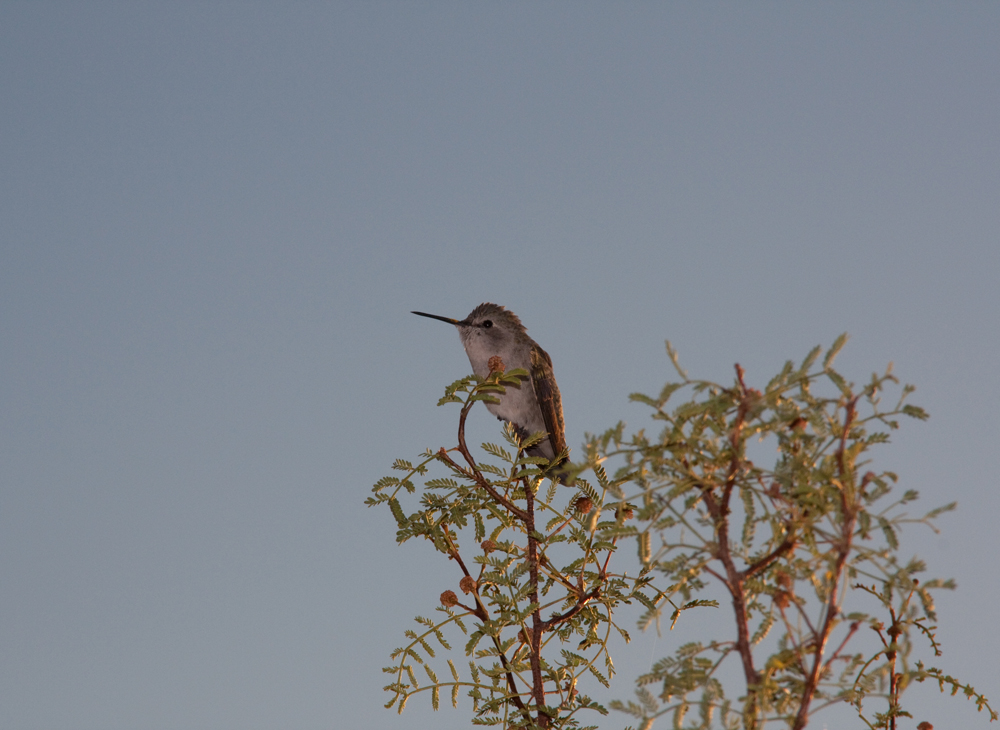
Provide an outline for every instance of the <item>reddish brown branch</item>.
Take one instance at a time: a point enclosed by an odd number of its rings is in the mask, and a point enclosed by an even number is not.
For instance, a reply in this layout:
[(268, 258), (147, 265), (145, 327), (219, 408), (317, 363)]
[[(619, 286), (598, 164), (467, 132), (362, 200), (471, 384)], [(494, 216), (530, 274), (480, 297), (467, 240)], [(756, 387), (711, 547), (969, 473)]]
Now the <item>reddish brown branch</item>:
[(547, 559), (544, 553), (539, 558), (539, 565), (544, 569), (546, 569), (546, 573), (549, 578), (558, 582), (569, 591), (578, 596), (582, 593), (581, 589), (577, 586), (573, 585), (570, 581), (550, 564), (546, 566)]
[[(604, 563), (600, 571), (599, 575), (601, 580), (605, 580), (607, 577), (607, 569), (610, 562), (610, 559), (613, 553), (613, 549), (609, 549)], [(617, 541), (617, 537), (612, 540), (612, 548), (616, 545)]]
[(795, 546), (790, 537), (768, 555), (742, 571), (738, 570), (730, 547), (729, 528), (730, 504), (740, 473), (744, 466), (742, 433), (747, 417), (754, 405), (761, 397), (761, 393), (746, 386), (742, 366), (735, 364), (739, 400), (729, 436), (731, 455), (721, 492), (717, 497), (710, 487), (702, 486), (701, 491), (706, 508), (715, 525), (716, 548), (715, 557), (723, 564), (725, 577), (705, 567), (707, 571), (719, 578), (730, 592), (737, 628), (737, 640), (735, 645), (742, 662), (751, 711), (756, 712), (756, 686), (760, 681), (760, 675), (754, 668), (749, 629), (745, 585), (746, 579), (761, 571)]
[[(444, 447), (438, 451), (438, 458), (456, 471), (473, 479), (480, 488), (487, 492), (494, 501), (502, 506), (525, 524), (528, 532), (529, 548), (528, 558), (531, 563), (531, 577), (533, 588), (533, 600), (537, 603), (538, 572), (536, 558), (535, 541), (530, 535), (534, 529), (533, 500), (529, 497), (527, 510), (523, 510), (501, 494), (483, 477), (466, 443), (465, 436), (465, 426), (468, 413), (474, 401), (469, 401), (461, 409), (458, 432), (458, 448), (468, 465), (468, 469), (459, 466), (448, 454)], [(499, 637), (493, 636), (491, 638), (497, 650), (498, 656), (503, 667), (512, 700), (518, 709), (524, 711), (526, 707), (519, 694), (511, 667), (503, 651)], [(533, 686), (531, 695), (540, 707), (544, 702), (544, 687), (541, 681), (540, 659), (533, 647), (532, 653)], [(471, 612), (484, 621), (489, 621), (489, 614), (479, 595), (478, 585), (474, 593), (478, 610)], [(451, 555), (456, 559), (465, 575), (472, 577), (455, 547), (451, 544)], [(535, 628), (532, 645), (540, 648), (540, 632)], [(536, 625), (541, 620), (536, 609)], [(525, 492), (532, 497), (530, 489), (526, 488)], [(544, 716), (539, 715), (540, 722), (544, 721)]]
[(759, 681), (759, 675), (754, 667), (750, 641), (744, 585), (746, 574), (737, 569), (729, 544), (729, 519), (731, 498), (742, 463), (741, 435), (745, 419), (754, 399), (760, 396), (757, 392), (747, 388), (743, 380), (744, 372), (740, 365), (736, 364), (740, 398), (730, 437), (732, 453), (721, 495), (717, 501), (711, 489), (703, 488), (702, 495), (710, 515), (714, 519), (717, 547), (716, 557), (725, 567), (725, 577), (723, 581), (730, 593), (737, 626), (737, 639), (736, 646), (742, 662), (748, 694), (752, 696)]
[(707, 565), (703, 567), (705, 571), (717, 579), (731, 590), (733, 589), (730, 587), (726, 578), (711, 568), (710, 569)]
[(460, 555), (448, 530), (446, 525), (441, 525), (449, 545), (449, 555), (459, 564), (460, 568), (465, 576), (473, 580), (474, 589), (473, 593), (477, 606), (475, 610), (469, 610), (483, 621), (489, 621), (489, 613), (479, 594), (478, 588), (478, 584), (472, 576)]
[(527, 531), (530, 591), (528, 598), (535, 606), (532, 616), (531, 647), (530, 663), (532, 674), (532, 695), (538, 709), (537, 724), (543, 728), (549, 726), (549, 717), (541, 712), (545, 698), (544, 680), (542, 674), (540, 653), (545, 622), (541, 619), (539, 600), (539, 577), (537, 547), (537, 541), (535, 537), (534, 506), (534, 495), (529, 485), (525, 484), (526, 510), (525, 526)]
[[(512, 700), (519, 709), (523, 710), (525, 706), (520, 697), (513, 671), (503, 650), (498, 637), (491, 636), (504, 672)], [(458, 604), (484, 622), (490, 621), (489, 612), (481, 598), (478, 588), (478, 582), (474, 581), (473, 596), (476, 602), (476, 608), (473, 609), (462, 604)], [(446, 526), (442, 526), (450, 549), (450, 556), (456, 560), (465, 576), (472, 577), (452, 540)]]
[(766, 556), (744, 570), (743, 577), (750, 577), (765, 569), (776, 560), (795, 547), (795, 541), (790, 537), (784, 540), (778, 547)]
[(599, 597), (601, 593), (600, 587), (593, 588), (593, 590), (579, 598), (575, 606), (562, 614), (554, 615), (549, 619), (543, 623), (543, 630), (550, 630), (556, 625), (573, 617), (585, 608), (586, 604), (592, 600)]
[(803, 689), (802, 700), (792, 730), (802, 730), (808, 721), (809, 707), (817, 689), (821, 670), (824, 666), (823, 657), (825, 647), (838, 615), (839, 590), (847, 559), (850, 553), (856, 515), (856, 507), (849, 502), (845, 481), (847, 476), (848, 469), (845, 458), (847, 441), (855, 418), (857, 397), (850, 399), (846, 404), (843, 429), (838, 450), (836, 454), (840, 481), (840, 493), (842, 513), (842, 525), (840, 539), (836, 544), (837, 557), (832, 577), (823, 623), (818, 633), (814, 632), (815, 644), (813, 651), (813, 664)]
[(855, 621), (851, 625), (847, 634), (841, 643), (826, 663), (826, 667), (829, 668), (832, 664), (839, 656), (849, 641), (858, 630), (860, 626), (859, 622)]
[[(458, 433), (459, 449), (470, 468), (464, 469), (454, 462), (443, 448), (439, 453), (439, 457), (461, 473), (466, 474), (475, 480), (476, 484), (489, 494), (492, 499), (524, 523), (528, 542), (527, 559), (529, 564), (530, 600), (536, 607), (532, 615), (531, 634), (529, 638), (532, 680), (531, 697), (538, 708), (544, 707), (545, 693), (540, 654), (542, 634), (544, 629), (539, 606), (539, 575), (537, 541), (534, 535), (536, 529), (534, 517), (534, 495), (529, 485), (524, 483), (526, 506), (523, 510), (497, 491), (482, 475), (466, 443), (465, 436), (465, 425), (468, 413), (473, 402), (467, 402), (461, 410)], [(548, 726), (550, 718), (539, 710), (536, 720), (537, 724), (543, 728)], [(518, 696), (515, 701), (519, 709), (525, 709)], [(494, 637), (494, 641), (499, 648), (498, 639)], [(513, 682), (508, 674), (509, 685)]]
[(460, 415), (460, 420), (458, 432), (459, 449), (470, 468), (466, 470), (449, 457), (446, 450), (442, 448), (438, 453), (438, 458), (460, 473), (474, 479), (477, 485), (483, 489), (499, 504), (508, 510), (524, 523), (528, 522), (527, 512), (519, 507), (502, 495), (482, 476), (474, 459), (466, 445), (465, 436), (465, 424), (469, 408), (473, 402), (469, 402), (464, 406)]

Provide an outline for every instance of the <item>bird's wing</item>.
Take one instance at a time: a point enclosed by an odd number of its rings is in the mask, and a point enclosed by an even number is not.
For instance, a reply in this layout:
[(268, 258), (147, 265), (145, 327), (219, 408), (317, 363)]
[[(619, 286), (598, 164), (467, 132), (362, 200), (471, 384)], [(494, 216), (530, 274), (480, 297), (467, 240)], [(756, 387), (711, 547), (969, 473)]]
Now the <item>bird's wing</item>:
[(536, 345), (531, 351), (531, 372), (532, 382), (552, 448), (554, 457), (566, 448), (564, 421), (560, 394), (554, 377), (551, 359), (545, 351)]

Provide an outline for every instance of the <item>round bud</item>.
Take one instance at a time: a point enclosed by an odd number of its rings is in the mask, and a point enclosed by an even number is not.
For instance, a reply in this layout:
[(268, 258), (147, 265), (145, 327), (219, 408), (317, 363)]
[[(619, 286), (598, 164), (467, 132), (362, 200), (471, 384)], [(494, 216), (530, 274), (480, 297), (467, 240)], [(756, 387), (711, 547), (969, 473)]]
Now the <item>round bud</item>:
[(440, 595), (440, 600), (441, 604), (447, 607), (452, 607), (458, 605), (458, 599), (456, 594), (452, 590), (447, 590)]
[(789, 595), (786, 591), (782, 590), (777, 590), (773, 596), (774, 602), (778, 607), (784, 609), (789, 605)]
[(793, 580), (791, 575), (783, 570), (778, 570), (775, 574), (776, 582), (783, 588), (787, 590), (791, 588), (793, 583)]
[(473, 592), (477, 587), (477, 581), (470, 576), (464, 576), (460, 582), (460, 587), (462, 591), (466, 594)]

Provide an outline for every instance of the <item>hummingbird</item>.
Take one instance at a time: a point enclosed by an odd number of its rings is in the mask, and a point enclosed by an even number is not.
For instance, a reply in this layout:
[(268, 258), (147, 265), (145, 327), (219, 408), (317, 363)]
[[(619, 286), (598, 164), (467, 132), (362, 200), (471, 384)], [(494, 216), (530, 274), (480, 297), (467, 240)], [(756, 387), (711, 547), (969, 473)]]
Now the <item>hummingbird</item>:
[[(530, 373), (530, 378), (518, 387), (508, 386), (504, 394), (498, 395), (499, 403), (486, 403), (487, 409), (500, 420), (510, 423), (522, 439), (536, 432), (547, 432), (547, 438), (527, 450), (527, 455), (554, 460), (566, 447), (561, 396), (554, 377), (551, 357), (527, 334), (526, 329), (516, 315), (502, 306), (490, 303), (483, 303), (476, 307), (463, 321), (416, 311), (411, 313), (453, 324), (456, 328), (476, 376), (487, 377), (491, 369), (489, 363), (490, 357), (499, 356), (507, 369), (520, 368)], [(556, 474), (560, 481), (565, 481), (565, 475), (558, 470)]]

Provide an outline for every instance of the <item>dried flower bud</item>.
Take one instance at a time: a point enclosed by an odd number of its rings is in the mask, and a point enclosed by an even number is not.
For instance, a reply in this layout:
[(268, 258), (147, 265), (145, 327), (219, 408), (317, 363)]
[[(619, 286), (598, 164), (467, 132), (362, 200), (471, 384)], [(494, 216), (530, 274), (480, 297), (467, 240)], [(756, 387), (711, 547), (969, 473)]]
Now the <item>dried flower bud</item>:
[(576, 511), (581, 514), (587, 514), (591, 512), (593, 508), (593, 502), (588, 496), (580, 496), (575, 502), (574, 507)]
[(775, 592), (773, 598), (774, 602), (779, 608), (784, 609), (789, 605), (790, 601), (789, 594), (783, 590), (779, 590)]
[(778, 570), (775, 575), (776, 581), (782, 588), (787, 590), (791, 588), (793, 584), (792, 576), (788, 573), (782, 570)]
[(626, 506), (623, 511), (621, 508), (616, 510), (616, 519), (621, 517), (622, 521), (630, 519), (634, 516), (634, 511), (631, 506)]
[(468, 594), (472, 592), (477, 588), (477, 581), (470, 576), (464, 576), (460, 582), (460, 587), (464, 594)]
[(807, 423), (806, 419), (800, 416), (795, 418), (788, 425), (789, 430), (794, 430), (804, 428)]
[(503, 373), (505, 370), (505, 366), (502, 360), (499, 356), (495, 355), (490, 357), (488, 361), (488, 366), (491, 372)]
[(927, 721), (923, 721), (917, 726), (917, 730), (933, 730), (933, 725)]
[(481, 548), (484, 553), (488, 554), (493, 551), (497, 549), (497, 545), (492, 539), (487, 539), (481, 542)]
[(441, 604), (447, 607), (450, 607), (458, 605), (458, 599), (456, 594), (452, 590), (447, 590), (440, 595), (440, 600)]

